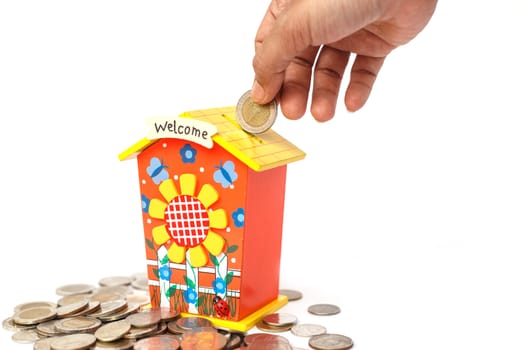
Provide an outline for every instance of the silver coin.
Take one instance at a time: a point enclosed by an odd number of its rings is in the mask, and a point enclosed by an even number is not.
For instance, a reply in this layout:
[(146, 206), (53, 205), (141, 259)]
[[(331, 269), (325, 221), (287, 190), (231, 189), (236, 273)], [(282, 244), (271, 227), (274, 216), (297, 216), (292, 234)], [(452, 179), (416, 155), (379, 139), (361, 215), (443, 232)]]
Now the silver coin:
[(304, 323), (302, 324), (298, 324), (294, 325), (291, 329), (291, 333), (297, 336), (306, 337), (310, 337), (315, 335), (324, 334), (328, 331), (327, 330), (324, 326), (316, 324), (310, 324)]
[(271, 128), (275, 121), (277, 116), (277, 102), (274, 100), (265, 105), (261, 105), (254, 102), (251, 97), (251, 89), (241, 96), (236, 107), (236, 119), (240, 126), (246, 131), (253, 134), (259, 134), (264, 132)]
[(322, 315), (320, 316), (329, 315), (334, 315), (340, 313), (340, 309), (337, 305), (331, 304), (313, 304), (308, 307), (308, 312), (315, 315)]
[(314, 336), (309, 339), (308, 345), (314, 349), (319, 350), (343, 350), (350, 349), (353, 345), (352, 339), (346, 336), (339, 334), (332, 334), (328, 333)]
[(96, 343), (96, 338), (93, 334), (83, 333), (79, 333), (77, 334), (73, 334), (62, 336), (57, 337), (52, 340), (49, 347), (53, 350), (84, 350), (88, 349)]
[(130, 323), (126, 320), (121, 320), (113, 322), (109, 323), (106, 323), (96, 330), (94, 334), (97, 339), (101, 341), (108, 342), (114, 341), (120, 339), (130, 331), (131, 327)]
[(288, 301), (293, 301), (301, 299), (303, 295), (302, 294), (301, 292), (296, 290), (290, 289), (280, 289), (279, 292), (279, 294), (286, 296), (288, 299)]

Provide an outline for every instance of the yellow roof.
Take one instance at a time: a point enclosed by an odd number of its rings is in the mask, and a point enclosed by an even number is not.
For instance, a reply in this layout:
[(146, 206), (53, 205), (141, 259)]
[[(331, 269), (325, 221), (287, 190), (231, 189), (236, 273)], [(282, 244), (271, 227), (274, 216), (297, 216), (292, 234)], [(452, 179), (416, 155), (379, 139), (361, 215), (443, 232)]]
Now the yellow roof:
[[(235, 106), (218, 108), (202, 110), (197, 110), (183, 113), (181, 117), (193, 118), (202, 121), (208, 122), (216, 126), (218, 131), (212, 138), (214, 142), (221, 146), (237, 158), (255, 171), (261, 171), (277, 167), (292, 162), (305, 158), (305, 153), (273, 130), (269, 130), (261, 134), (253, 135), (244, 131), (236, 121), (235, 114)], [(118, 159), (123, 160), (134, 158), (144, 150), (159, 140), (151, 140), (144, 138), (120, 154)]]

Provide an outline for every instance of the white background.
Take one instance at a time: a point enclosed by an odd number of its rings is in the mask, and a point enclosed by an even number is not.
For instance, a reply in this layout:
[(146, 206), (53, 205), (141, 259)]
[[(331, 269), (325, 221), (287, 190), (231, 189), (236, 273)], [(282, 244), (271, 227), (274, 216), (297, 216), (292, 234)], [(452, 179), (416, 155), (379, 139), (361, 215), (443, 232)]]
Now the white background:
[[(366, 107), (353, 115), (340, 105), (334, 120), (320, 125), (308, 114), (298, 122), (279, 117), (274, 129), (308, 153), (303, 161), (289, 164), (281, 268), (282, 287), (300, 289), (305, 296), (301, 303), (285, 306), (304, 322), (319, 322), (333, 332), (352, 336), (356, 349), (524, 349), (525, 313), (525, 185), (524, 30), (525, 6), (521, 0), (483, 1), (442, 1), (428, 27), (411, 43), (394, 51), (385, 63)], [(135, 161), (120, 162), (116, 156), (144, 136), (147, 116), (172, 116), (188, 110), (235, 105), (240, 95), (252, 86), (253, 39), (268, 1), (0, 1), (0, 218), (1, 318), (10, 317), (14, 306), (27, 301), (56, 299), (55, 288), (68, 283), (96, 283), (101, 277), (136, 273), (144, 268), (144, 251)], [(343, 311), (336, 318), (311, 318), (304, 310), (313, 302), (337, 303)], [(31, 349), (30, 345), (13, 344), (9, 331), (0, 331), (1, 349)]]

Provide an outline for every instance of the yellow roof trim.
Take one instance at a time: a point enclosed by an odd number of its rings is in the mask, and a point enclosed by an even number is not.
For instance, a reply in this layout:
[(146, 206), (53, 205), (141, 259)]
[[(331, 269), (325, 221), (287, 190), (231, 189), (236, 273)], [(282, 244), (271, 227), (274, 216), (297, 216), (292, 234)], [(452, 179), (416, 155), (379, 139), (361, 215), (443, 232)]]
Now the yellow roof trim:
[(139, 154), (145, 149), (154, 143), (159, 140), (150, 140), (146, 138), (143, 138), (135, 144), (119, 154), (118, 158), (122, 161), (136, 158), (138, 154)]
[[(180, 117), (195, 119), (213, 124), (217, 127), (217, 134), (212, 136), (212, 140), (246, 165), (255, 171), (262, 171), (284, 165), (305, 158), (305, 153), (273, 130), (269, 130), (264, 133), (258, 135), (254, 135), (246, 132), (240, 127), (235, 118), (235, 106), (193, 111), (182, 113)], [(144, 138), (131, 147), (126, 150), (119, 155), (119, 160), (125, 160), (134, 158), (144, 150), (159, 140), (151, 140)]]

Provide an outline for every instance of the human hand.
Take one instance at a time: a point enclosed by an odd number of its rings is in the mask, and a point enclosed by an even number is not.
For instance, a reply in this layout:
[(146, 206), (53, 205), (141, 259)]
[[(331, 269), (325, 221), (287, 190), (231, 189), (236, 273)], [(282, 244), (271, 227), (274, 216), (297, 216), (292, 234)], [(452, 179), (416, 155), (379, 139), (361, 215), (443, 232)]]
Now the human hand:
[(311, 113), (316, 120), (323, 122), (329, 120), (334, 116), (338, 97), (345, 70), (350, 61), (350, 54), (355, 54), (344, 99), (346, 108), (350, 111), (357, 111), (365, 104), (370, 94), (378, 73), (386, 57), (393, 49), (410, 41), (424, 28), (432, 16), (437, 4), (437, 0), (285, 0), (272, 0), (258, 30), (255, 40), (256, 51), (253, 61), (255, 80), (252, 89), (252, 97), (255, 102), (265, 104), (278, 97), (283, 115), (290, 119), (299, 119), (305, 114), (311, 86)]

